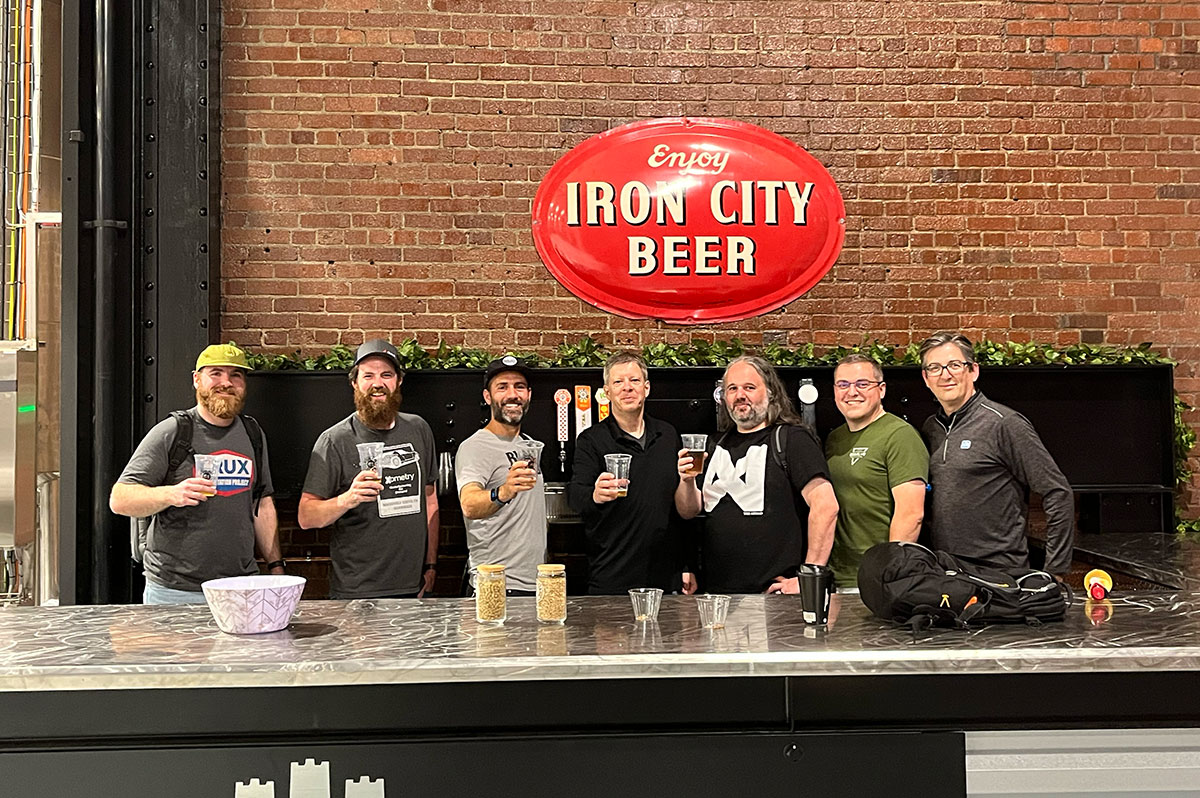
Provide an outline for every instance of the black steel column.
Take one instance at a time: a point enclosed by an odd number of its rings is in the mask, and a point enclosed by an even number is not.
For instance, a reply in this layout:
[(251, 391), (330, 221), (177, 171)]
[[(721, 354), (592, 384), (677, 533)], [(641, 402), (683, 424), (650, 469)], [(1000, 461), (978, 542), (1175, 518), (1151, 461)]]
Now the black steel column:
[(65, 0), (64, 7), (63, 364), (63, 401), (61, 521), (63, 601), (83, 603), (139, 600), (140, 587), (129, 565), (128, 522), (107, 510), (108, 490), (144, 432), (170, 410), (193, 403), (190, 373), (196, 354), (216, 332), (219, 271), (219, 2), (203, 0)]
[(141, 240), (142, 372), (141, 431), (146, 430), (173, 409), (191, 406), (195, 400), (190, 375), (198, 352), (206, 345), (217, 341), (219, 320), (220, 195), (219, 58), (220, 9), (218, 0), (147, 0), (148, 22), (143, 42), (146, 55), (140, 77), (145, 97), (143, 120), (145, 135), (140, 191), (145, 208)]
[(91, 377), (90, 352), (92, 308), (91, 282), (80, 279), (91, 268), (90, 232), (82, 230), (82, 220), (90, 218), (89, 208), (80, 209), (81, 202), (90, 205), (93, 188), (93, 159), (85, 146), (92, 133), (84, 134), (82, 120), (94, 118), (92, 45), (93, 15), (90, 2), (81, 8), (81, 0), (63, 0), (62, 93), (63, 166), (62, 287), (61, 432), (60, 533), (60, 593), (63, 603), (73, 603), (90, 595), (90, 538), (82, 534), (91, 524), (91, 439), (85, 435), (90, 415)]

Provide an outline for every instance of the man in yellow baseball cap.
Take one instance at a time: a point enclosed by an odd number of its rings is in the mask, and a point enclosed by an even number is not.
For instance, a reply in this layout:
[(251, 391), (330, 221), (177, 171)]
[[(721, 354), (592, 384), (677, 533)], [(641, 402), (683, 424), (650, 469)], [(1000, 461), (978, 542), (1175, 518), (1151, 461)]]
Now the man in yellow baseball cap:
[(259, 573), (255, 558), (256, 545), (271, 574), (284, 573), (266, 444), (258, 422), (240, 413), (245, 401), (248, 365), (246, 353), (232, 343), (208, 346), (199, 355), (192, 377), (198, 403), (194, 408), (176, 411), (149, 431), (135, 451), (110, 493), (110, 509), (119, 514), (151, 522), (138, 524), (139, 534), (134, 537), (134, 557), (142, 562), (146, 573), (145, 604), (205, 603), (200, 584), (210, 579)]
[(240, 368), (246, 371), (254, 370), (248, 363), (247, 354), (233, 343), (228, 344), (216, 344), (206, 347), (197, 358), (195, 369), (198, 373), (202, 368), (209, 366), (223, 366)]

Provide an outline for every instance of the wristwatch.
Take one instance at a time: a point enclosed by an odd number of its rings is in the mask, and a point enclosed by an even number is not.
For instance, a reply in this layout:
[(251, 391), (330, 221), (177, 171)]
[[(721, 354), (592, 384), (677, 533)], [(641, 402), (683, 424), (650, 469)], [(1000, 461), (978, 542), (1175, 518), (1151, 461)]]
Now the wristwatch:
[(432, 570), (436, 569), (436, 563), (427, 563), (423, 565), (422, 574)]
[(277, 560), (273, 561), (266, 564), (266, 569), (269, 571), (277, 567), (286, 569), (286, 562), (282, 558)]
[(491, 501), (500, 505), (505, 505), (510, 502), (500, 499), (499, 494), (499, 487), (495, 487), (491, 489), (490, 496)]

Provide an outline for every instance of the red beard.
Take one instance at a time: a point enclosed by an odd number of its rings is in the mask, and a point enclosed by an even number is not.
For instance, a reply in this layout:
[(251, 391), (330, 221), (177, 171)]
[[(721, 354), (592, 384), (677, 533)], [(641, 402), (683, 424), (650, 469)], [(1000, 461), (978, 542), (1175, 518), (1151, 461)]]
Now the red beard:
[(399, 388), (386, 394), (387, 398), (383, 402), (363, 393), (355, 385), (354, 390), (354, 398), (356, 410), (359, 417), (368, 427), (379, 429), (391, 428), (401, 404), (401, 396)]
[(231, 419), (241, 412), (245, 402), (245, 393), (234, 388), (227, 391), (207, 390), (197, 387), (196, 394), (198, 403), (214, 416), (224, 419)]

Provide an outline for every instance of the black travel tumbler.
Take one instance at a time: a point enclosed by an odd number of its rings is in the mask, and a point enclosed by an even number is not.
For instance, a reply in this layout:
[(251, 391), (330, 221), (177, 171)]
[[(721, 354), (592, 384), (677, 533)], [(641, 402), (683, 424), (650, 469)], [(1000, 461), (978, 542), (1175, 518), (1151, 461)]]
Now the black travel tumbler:
[(833, 570), (827, 566), (810, 564), (803, 564), (797, 570), (804, 622), (810, 624), (823, 625), (827, 624), (831, 595), (836, 589)]

